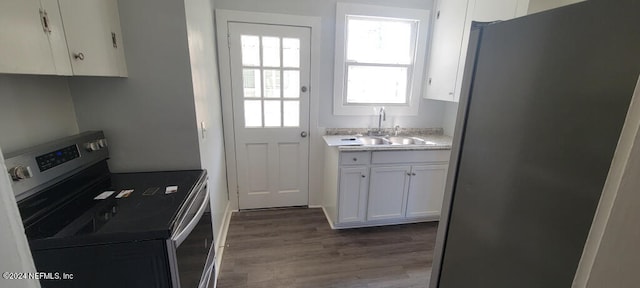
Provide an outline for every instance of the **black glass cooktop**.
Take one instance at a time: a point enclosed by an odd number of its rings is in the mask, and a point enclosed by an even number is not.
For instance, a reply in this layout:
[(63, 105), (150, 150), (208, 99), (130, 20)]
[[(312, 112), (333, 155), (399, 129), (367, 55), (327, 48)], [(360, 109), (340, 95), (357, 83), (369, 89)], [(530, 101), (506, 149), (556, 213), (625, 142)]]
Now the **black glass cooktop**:
[[(177, 214), (190, 192), (204, 176), (206, 172), (202, 170), (131, 173), (109, 173), (107, 162), (101, 162), (37, 194), (18, 203), (25, 227), (25, 231), (32, 249), (95, 243), (107, 243), (136, 240), (165, 239), (169, 237)], [(115, 198), (123, 190), (135, 190), (127, 197)], [(176, 193), (164, 194), (168, 186), (177, 186)], [(94, 199), (106, 191), (115, 191), (104, 199)]]

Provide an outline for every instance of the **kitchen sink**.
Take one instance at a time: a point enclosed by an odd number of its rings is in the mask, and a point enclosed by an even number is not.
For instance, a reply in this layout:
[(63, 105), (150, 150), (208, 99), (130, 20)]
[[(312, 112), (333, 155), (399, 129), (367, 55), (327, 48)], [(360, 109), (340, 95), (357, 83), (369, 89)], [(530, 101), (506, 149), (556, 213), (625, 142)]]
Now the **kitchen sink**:
[(420, 139), (415, 138), (411, 137), (389, 137), (388, 139), (392, 144), (401, 145), (424, 144), (422, 143), (425, 142)]
[(370, 137), (364, 136), (366, 137), (361, 137), (357, 138), (364, 144), (362, 145), (388, 145), (392, 143), (388, 140), (384, 138), (380, 137)]
[(414, 137), (403, 137), (399, 136), (385, 137), (362, 136), (357, 138), (366, 146), (381, 145), (424, 145), (435, 144), (435, 143), (418, 138)]

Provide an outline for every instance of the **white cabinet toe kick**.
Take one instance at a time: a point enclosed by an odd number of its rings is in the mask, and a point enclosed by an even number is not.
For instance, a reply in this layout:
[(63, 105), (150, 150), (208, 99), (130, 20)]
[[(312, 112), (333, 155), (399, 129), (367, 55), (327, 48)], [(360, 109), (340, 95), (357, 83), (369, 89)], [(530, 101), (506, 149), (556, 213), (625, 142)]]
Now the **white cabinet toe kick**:
[(338, 229), (399, 224), (439, 220), (448, 168), (450, 150), (364, 151), (341, 151), (336, 147), (326, 147), (324, 168), (325, 182), (323, 201), (324, 211), (333, 229)]

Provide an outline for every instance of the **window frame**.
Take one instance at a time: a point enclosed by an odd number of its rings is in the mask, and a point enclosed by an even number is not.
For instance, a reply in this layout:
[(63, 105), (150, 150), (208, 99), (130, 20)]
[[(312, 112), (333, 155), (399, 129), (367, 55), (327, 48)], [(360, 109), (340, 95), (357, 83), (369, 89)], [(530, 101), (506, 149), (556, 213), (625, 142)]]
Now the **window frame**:
[[(428, 43), (428, 32), (430, 16), (430, 10), (414, 9), (371, 5), (344, 3), (337, 3), (336, 14), (336, 31), (334, 75), (333, 115), (376, 115), (372, 107), (384, 106), (388, 115), (417, 115), (418, 111), (424, 74), (426, 54)], [(384, 18), (380, 20), (398, 20), (415, 22), (415, 38), (412, 36), (412, 44), (413, 62), (407, 65), (403, 64), (378, 64), (378, 66), (400, 67), (405, 66), (409, 67), (407, 82), (407, 104), (377, 103), (353, 103), (347, 104), (347, 70), (349, 66), (367, 66), (374, 63), (359, 63), (352, 61), (347, 61), (347, 21), (348, 17), (367, 19)]]

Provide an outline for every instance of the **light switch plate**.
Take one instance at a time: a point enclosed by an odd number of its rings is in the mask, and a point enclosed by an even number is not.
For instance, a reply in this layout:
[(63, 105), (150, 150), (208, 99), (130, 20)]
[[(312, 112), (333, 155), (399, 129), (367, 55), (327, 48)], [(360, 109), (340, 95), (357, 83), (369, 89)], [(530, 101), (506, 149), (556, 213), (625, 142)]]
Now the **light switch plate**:
[(202, 121), (201, 124), (201, 130), (202, 138), (205, 139), (206, 139), (206, 131), (207, 133), (206, 125), (204, 121)]

